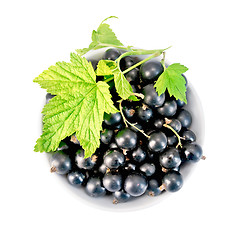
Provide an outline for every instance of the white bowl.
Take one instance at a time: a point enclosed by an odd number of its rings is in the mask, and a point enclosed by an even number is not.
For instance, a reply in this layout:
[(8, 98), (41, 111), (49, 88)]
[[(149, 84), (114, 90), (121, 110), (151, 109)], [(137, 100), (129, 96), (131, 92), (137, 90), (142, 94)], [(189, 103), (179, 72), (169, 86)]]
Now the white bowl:
[[(63, 191), (67, 190), (66, 191), (81, 202), (88, 205), (105, 210), (112, 211), (130, 211), (137, 210), (152, 206), (152, 205), (159, 204), (166, 200), (167, 198), (172, 196), (172, 194), (167, 192), (155, 197), (151, 197), (146, 194), (137, 198), (134, 198), (126, 203), (112, 204), (113, 196), (106, 196), (98, 198), (94, 198), (89, 196), (85, 193), (85, 188), (81, 187), (79, 188), (71, 186), (68, 182), (65, 176), (61, 176), (56, 174), (56, 176), (59, 180), (59, 184), (63, 185)], [(194, 88), (191, 83), (191, 80), (188, 79), (188, 90), (187, 94), (188, 104), (183, 108), (189, 111), (192, 115), (192, 124), (190, 129), (193, 130), (197, 137), (197, 143), (203, 146), (205, 127), (203, 109), (199, 98)], [(194, 168), (197, 167), (197, 163), (190, 163), (183, 166), (180, 171), (183, 176), (184, 181), (187, 181), (189, 177), (189, 174), (193, 172)], [(106, 48), (101, 49), (87, 53), (85, 56), (88, 60), (94, 60), (92, 59), (100, 60), (106, 50)], [(49, 154), (47, 156), (49, 159)]]

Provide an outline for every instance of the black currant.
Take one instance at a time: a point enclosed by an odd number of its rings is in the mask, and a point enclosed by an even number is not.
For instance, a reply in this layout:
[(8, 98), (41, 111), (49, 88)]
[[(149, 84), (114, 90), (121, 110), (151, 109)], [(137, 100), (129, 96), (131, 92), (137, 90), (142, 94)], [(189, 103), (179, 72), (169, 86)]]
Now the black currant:
[(150, 136), (149, 140), (148, 145), (149, 150), (155, 152), (161, 152), (166, 148), (167, 144), (167, 139), (166, 135), (162, 132), (155, 132), (157, 133), (152, 133)]
[(181, 107), (185, 106), (185, 102), (180, 100), (179, 98), (178, 100), (176, 100), (177, 105), (179, 108), (183, 108)]
[(127, 57), (122, 58), (120, 62), (120, 67), (122, 71), (123, 71), (131, 67), (136, 64), (136, 59), (130, 56), (125, 56)]
[(185, 130), (182, 134), (183, 139), (184, 137), (184, 142), (189, 142), (190, 143), (196, 141), (196, 136), (193, 131), (189, 130)]
[(108, 129), (104, 129), (101, 133), (100, 138), (101, 138), (101, 142), (103, 142), (105, 144), (109, 144), (111, 141), (114, 133), (113, 130)]
[(142, 64), (140, 68), (140, 76), (141, 80), (145, 83), (152, 83), (156, 80), (157, 80), (159, 76), (163, 73), (164, 70), (162, 64), (158, 61), (154, 60), (150, 60)]
[(167, 137), (167, 142), (168, 146), (173, 146), (177, 145), (178, 140), (175, 134)]
[(157, 130), (161, 129), (164, 123), (164, 120), (162, 119), (156, 119), (153, 124), (154, 124), (154, 125)]
[(170, 170), (164, 176), (162, 180), (162, 185), (163, 185), (165, 190), (171, 192), (175, 192), (179, 190), (182, 187), (183, 183), (182, 175), (179, 172)]
[(107, 124), (109, 126), (116, 126), (120, 124), (122, 119), (121, 113), (117, 112), (118, 113), (109, 114), (105, 113), (104, 116), (104, 120), (105, 124)]
[(147, 192), (149, 196), (157, 196), (161, 194), (163, 192), (160, 189), (160, 185), (156, 179), (151, 179), (150, 181), (149, 179), (148, 185)]
[(111, 60), (115, 61), (121, 54), (122, 53), (118, 50), (114, 48), (109, 48), (111, 49), (108, 49), (105, 53), (103, 57), (103, 59)]
[(117, 174), (107, 173), (103, 178), (103, 185), (105, 188), (106, 189), (111, 192), (119, 191), (122, 187), (122, 179), (121, 175)]
[(144, 176), (143, 176), (139, 174), (129, 174), (125, 180), (124, 185), (124, 190), (129, 194), (132, 196), (136, 197), (140, 196), (145, 193), (146, 190), (148, 185), (147, 181)]
[(144, 103), (145, 103), (149, 106), (154, 108), (161, 107), (163, 104), (165, 100), (165, 95), (164, 93), (159, 96), (154, 87), (153, 84), (149, 84), (143, 88), (144, 99)]
[(137, 134), (133, 131), (128, 128), (126, 128), (118, 132), (115, 138), (116, 144), (117, 144), (119, 148), (123, 149), (130, 150), (135, 148), (137, 143)]
[(125, 77), (130, 84), (134, 84), (135, 85), (140, 84), (139, 73), (139, 69), (135, 68), (125, 74)]
[(142, 105), (144, 106), (138, 108), (137, 111), (137, 116), (139, 120), (143, 122), (147, 122), (153, 117), (153, 113), (152, 109), (146, 106), (146, 105)]
[(182, 150), (183, 154), (183, 158), (185, 161), (189, 161), (196, 162), (200, 160), (202, 156), (202, 149), (200, 145), (192, 143), (189, 143), (184, 145), (183, 146)]
[(71, 171), (72, 166), (71, 161), (68, 155), (67, 155), (60, 151), (53, 154), (50, 160), (51, 168), (51, 172), (55, 172), (62, 175), (62, 174), (66, 174)]
[(67, 178), (70, 184), (74, 186), (81, 186), (85, 178), (85, 176), (82, 172), (78, 171), (75, 171), (68, 173)]
[(132, 159), (135, 161), (140, 163), (140, 162), (144, 161), (147, 155), (145, 151), (140, 147), (139, 147), (133, 151), (132, 154)]
[(84, 157), (85, 153), (84, 155), (84, 151), (85, 150), (81, 149), (77, 151), (75, 158), (75, 162), (77, 166), (81, 169), (88, 169), (86, 170), (92, 169), (95, 165), (98, 158), (96, 155), (92, 155), (91, 157), (86, 158)]
[(162, 115), (162, 116), (169, 117), (174, 116), (177, 110), (177, 105), (175, 100), (171, 100), (173, 101), (166, 101), (163, 106), (157, 109), (158, 113)]
[(139, 167), (141, 168), (139, 168), (142, 173), (148, 177), (153, 175), (155, 172), (156, 168), (154, 164), (152, 163), (144, 163), (144, 164)]
[(169, 124), (176, 132), (180, 132), (180, 131), (182, 127), (181, 122), (177, 119), (172, 119), (170, 123)]
[(191, 125), (192, 121), (192, 117), (189, 111), (185, 110), (181, 110), (177, 117), (177, 119), (181, 122), (182, 126), (182, 127), (187, 128), (189, 128)]
[(111, 169), (116, 169), (123, 165), (125, 161), (125, 159), (124, 155), (120, 152), (116, 150), (111, 150), (109, 151), (105, 154), (103, 159), (104, 161), (105, 166), (106, 166)]
[(135, 111), (134, 107), (132, 107), (124, 106), (122, 109), (125, 117), (130, 120), (134, 117), (135, 113)]
[(113, 197), (114, 197), (113, 203), (115, 204), (119, 202), (119, 203), (123, 202), (127, 202), (130, 198), (131, 197), (130, 194), (129, 194), (123, 190), (119, 190), (121, 191), (117, 191), (113, 193)]
[(53, 95), (49, 93), (47, 93), (46, 96), (46, 103), (50, 103), (48, 102), (55, 96), (57, 95)]
[(164, 168), (168, 169), (172, 169), (178, 167), (181, 163), (181, 159), (178, 150), (175, 148), (169, 148), (169, 149), (160, 155), (159, 159), (160, 165)]
[(86, 185), (86, 188), (85, 189), (87, 194), (92, 197), (98, 197), (102, 196), (106, 194), (106, 190), (102, 185), (101, 179), (97, 177), (93, 177), (89, 179)]

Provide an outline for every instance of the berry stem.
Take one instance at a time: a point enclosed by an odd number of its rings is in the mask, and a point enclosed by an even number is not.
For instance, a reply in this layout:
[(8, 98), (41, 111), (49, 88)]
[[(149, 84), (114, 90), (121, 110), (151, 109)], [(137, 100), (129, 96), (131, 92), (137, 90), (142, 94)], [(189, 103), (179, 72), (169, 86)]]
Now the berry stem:
[[(101, 44), (102, 46), (111, 47), (109, 46), (113, 47), (127, 50), (130, 52), (126, 52), (119, 56), (119, 57), (116, 61), (118, 67), (120, 70), (120, 60), (124, 57), (134, 55), (144, 55), (153, 54), (139, 62), (125, 70), (121, 73), (125, 74), (135, 68), (147, 61), (148, 61), (153, 58), (160, 56), (162, 53), (163, 55), (163, 59), (161, 62), (164, 68), (164, 70), (166, 69), (164, 61), (165, 61), (165, 50), (166, 50), (172, 47), (171, 46), (167, 48), (163, 49), (155, 50), (134, 49), (130, 49), (132, 48), (130, 46), (126, 48), (127, 47), (122, 47), (113, 45), (105, 44)], [(106, 82), (106, 83), (113, 80), (114, 78), (114, 76), (113, 76), (104, 81)], [(163, 60), (163, 64), (162, 62)]]
[(163, 57), (161, 61), (161, 63), (164, 69), (164, 72), (166, 70), (165, 61), (165, 52), (162, 53)]
[(124, 122), (127, 128), (129, 124), (131, 126), (134, 128), (138, 131), (142, 133), (145, 137), (150, 138), (150, 136), (148, 135), (142, 130), (138, 128), (133, 124), (128, 121), (125, 117), (122, 111), (122, 103), (123, 99), (122, 98), (119, 102), (119, 109), (122, 116)]
[(50, 171), (51, 173), (56, 172), (56, 167), (52, 166), (50, 169)]
[(160, 56), (163, 52), (171, 47), (171, 46), (165, 49), (151, 50), (147, 50), (141, 49), (139, 50), (135, 49), (131, 51), (124, 53), (121, 55), (119, 57), (116, 61), (117, 64), (119, 69), (120, 69), (120, 60), (125, 57), (127, 56), (136, 55), (145, 55), (152, 54), (152, 55), (146, 58), (141, 61), (130, 67), (124, 71), (123, 70), (123, 74), (124, 74), (130, 71), (140, 65), (153, 58)]
[(168, 128), (176, 135), (178, 139), (178, 143), (176, 147), (177, 149), (179, 145), (182, 149), (182, 146), (181, 139), (185, 139), (182, 137), (169, 125), (167, 124), (171, 123), (171, 120), (170, 120), (166, 118), (165, 119), (165, 124), (162, 125), (167, 128)]
[(95, 48), (94, 50), (98, 49), (96, 48), (100, 46), (105, 47), (111, 47), (120, 49), (130, 51), (132, 46), (126, 46), (128, 47), (121, 46), (110, 44), (99, 43)]
[(123, 119), (125, 126), (128, 127), (127, 121), (123, 113), (122, 108), (122, 103), (123, 99), (119, 101), (119, 109)]

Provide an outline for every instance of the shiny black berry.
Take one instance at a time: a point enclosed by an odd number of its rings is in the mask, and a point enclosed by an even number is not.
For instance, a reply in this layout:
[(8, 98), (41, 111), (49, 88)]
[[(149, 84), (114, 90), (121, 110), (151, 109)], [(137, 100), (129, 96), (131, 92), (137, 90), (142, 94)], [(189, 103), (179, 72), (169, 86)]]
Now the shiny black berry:
[(175, 101), (173, 100), (171, 101), (166, 101), (163, 106), (157, 109), (158, 113), (165, 117), (169, 117), (174, 116), (177, 110), (177, 105)]
[(149, 150), (155, 152), (161, 152), (166, 148), (167, 144), (167, 139), (166, 135), (162, 132), (159, 132), (151, 134), (149, 139), (148, 146)]
[(157, 80), (159, 76), (163, 73), (164, 70), (162, 64), (158, 61), (154, 60), (150, 60), (142, 64), (140, 68), (140, 74), (141, 80), (145, 83), (152, 83), (156, 80)]
[(125, 159), (124, 155), (120, 152), (116, 150), (111, 150), (105, 154), (103, 159), (104, 161), (104, 165), (111, 169), (116, 169), (123, 165), (125, 161)]
[(177, 119), (181, 122), (182, 126), (182, 127), (189, 128), (191, 125), (192, 121), (192, 117), (189, 111), (185, 110), (180, 110), (182, 111), (178, 114)]
[(185, 130), (182, 134), (183, 139), (184, 137), (184, 142), (186, 142), (190, 143), (196, 141), (196, 136), (194, 132), (190, 130)]
[(90, 156), (92, 157), (85, 158), (84, 150), (82, 149), (81, 149), (77, 151), (75, 158), (75, 162), (77, 166), (81, 169), (88, 169), (86, 170), (92, 169), (95, 165), (98, 157), (95, 155)]
[(101, 142), (103, 142), (105, 144), (109, 144), (111, 141), (114, 133), (113, 130), (108, 129), (104, 129), (101, 133), (100, 138), (101, 138)]
[(189, 144), (185, 144), (182, 149), (183, 153), (183, 158), (185, 161), (189, 161), (196, 162), (200, 160), (202, 156), (202, 149), (200, 145), (192, 143), (187, 143)]
[(168, 171), (164, 176), (162, 180), (162, 185), (163, 185), (165, 190), (171, 192), (175, 192), (181, 189), (181, 188), (183, 184), (183, 180), (182, 176), (179, 172), (170, 170), (172, 171)]
[(148, 184), (146, 179), (142, 175), (136, 174), (130, 174), (126, 179), (124, 183), (124, 190), (130, 195), (136, 197), (140, 196), (144, 194), (147, 188)]
[(122, 119), (122, 117), (120, 113), (118, 111), (117, 113), (111, 114), (106, 114), (105, 112), (104, 116), (104, 120), (105, 124), (107, 124), (109, 126), (116, 126), (120, 124)]
[(169, 149), (160, 155), (159, 159), (160, 165), (164, 168), (168, 169), (172, 169), (178, 167), (181, 163), (181, 159), (178, 150), (175, 148), (169, 148)]
[(75, 171), (68, 173), (67, 178), (70, 184), (74, 186), (81, 186), (85, 178), (85, 176), (82, 172), (78, 171)]
[(144, 99), (144, 103), (151, 107), (155, 108), (160, 107), (162, 106), (165, 100), (165, 93), (164, 93), (159, 96), (154, 87), (153, 84), (149, 84), (143, 88)]
[(100, 197), (105, 195), (106, 194), (106, 190), (102, 185), (101, 179), (97, 177), (93, 177), (89, 179), (86, 185), (86, 188), (85, 189), (87, 194), (92, 197)]
[(108, 49), (105, 53), (103, 57), (103, 59), (111, 60), (115, 61), (121, 54), (120, 51), (114, 48), (109, 48), (111, 49)]
[(108, 191), (112, 192), (119, 191), (122, 187), (122, 179), (121, 175), (117, 174), (107, 173), (103, 178), (103, 185)]
[(51, 168), (51, 172), (55, 172), (62, 175), (62, 174), (66, 174), (71, 171), (72, 166), (71, 161), (68, 155), (65, 154), (61, 152), (55, 152), (57, 153), (53, 154), (50, 160)]
[(147, 153), (140, 147), (139, 147), (132, 152), (132, 156), (133, 160), (140, 163), (141, 162), (145, 160), (147, 155)]
[(148, 107), (145, 105), (143, 106), (138, 108), (137, 111), (137, 116), (139, 120), (143, 122), (147, 122), (153, 117), (153, 113), (152, 109)]
[(115, 138), (116, 144), (117, 144), (119, 148), (124, 149), (130, 150), (135, 148), (137, 143), (137, 134), (133, 131), (128, 128), (126, 128), (118, 132)]
[(142, 173), (146, 176), (148, 177), (153, 175), (155, 172), (156, 168), (154, 164), (152, 163), (144, 163), (144, 164), (139, 167), (141, 168), (139, 168)]

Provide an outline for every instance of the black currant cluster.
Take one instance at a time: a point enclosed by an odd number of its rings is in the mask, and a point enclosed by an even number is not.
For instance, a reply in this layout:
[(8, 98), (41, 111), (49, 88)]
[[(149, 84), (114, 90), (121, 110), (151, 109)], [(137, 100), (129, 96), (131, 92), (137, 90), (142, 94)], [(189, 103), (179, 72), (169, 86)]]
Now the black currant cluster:
[[(113, 203), (126, 202), (131, 198), (138, 197), (146, 193), (151, 196), (156, 196), (160, 194), (165, 190), (171, 192), (177, 191), (182, 187), (183, 181), (182, 175), (179, 171), (182, 166), (189, 162), (198, 162), (202, 157), (202, 149), (198, 144), (194, 143), (197, 140), (195, 134), (189, 129), (192, 122), (192, 118), (190, 112), (184, 109), (185, 103), (172, 97), (166, 92), (159, 97), (154, 87), (154, 83), (163, 71), (163, 65), (158, 61), (150, 60), (125, 74), (126, 78), (130, 83), (135, 93), (143, 94), (144, 98), (140, 101), (136, 102), (128, 101), (122, 101), (121, 112), (113, 114), (105, 114), (101, 136), (101, 145), (91, 157), (87, 158), (84, 157), (84, 151), (81, 147), (75, 135), (69, 137), (62, 141), (58, 149), (53, 155), (51, 159), (51, 171), (66, 175), (69, 183), (75, 186), (81, 186), (85, 187), (86, 193), (93, 197), (99, 197), (108, 194), (113, 194)], [(121, 60), (121, 68), (123, 71), (137, 63), (140, 59), (128, 56)], [(115, 60), (120, 56), (121, 52), (116, 49), (110, 49), (105, 52), (103, 59)], [(111, 82), (109, 84), (114, 103), (118, 107), (119, 96)], [(98, 61), (91, 61), (95, 69)], [(47, 101), (54, 96), (47, 93)]]

